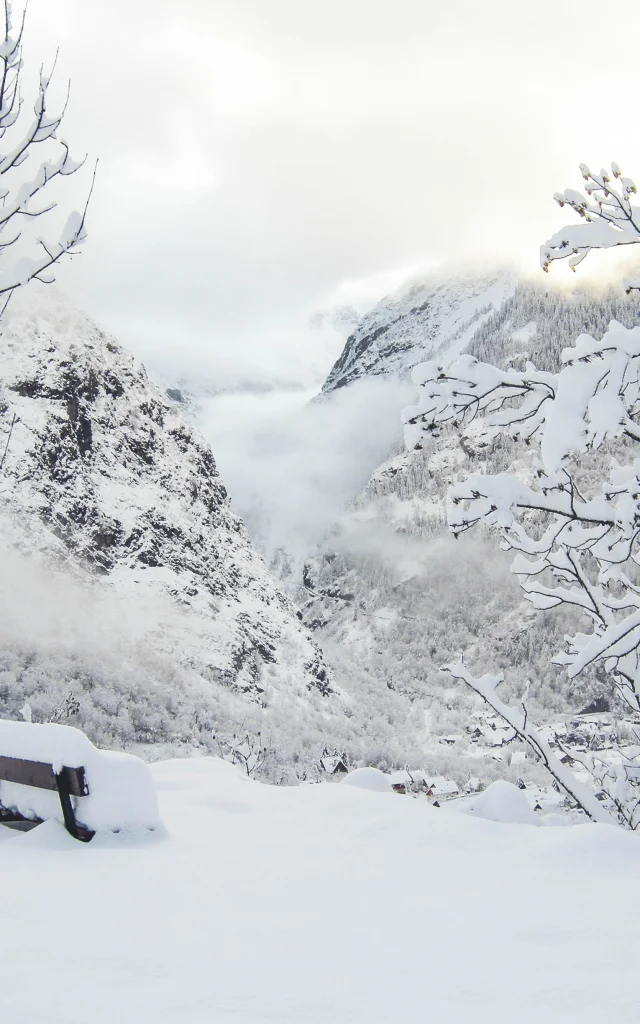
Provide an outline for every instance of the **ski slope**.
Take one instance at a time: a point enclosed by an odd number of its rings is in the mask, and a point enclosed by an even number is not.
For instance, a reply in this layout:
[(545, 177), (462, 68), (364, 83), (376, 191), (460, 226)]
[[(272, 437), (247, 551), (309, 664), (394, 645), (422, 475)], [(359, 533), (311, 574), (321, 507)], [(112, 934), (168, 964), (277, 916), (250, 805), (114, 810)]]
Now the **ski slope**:
[(166, 832), (100, 836), (87, 846), (73, 841), (55, 821), (22, 835), (0, 827), (0, 859), (3, 885), (0, 906), (0, 1019), (3, 1024), (446, 1024), (596, 1024), (608, 1019), (627, 1024), (640, 1019), (637, 973), (640, 861), (637, 836), (605, 825), (538, 828), (483, 820), (405, 797), (342, 784), (274, 788), (249, 781), (229, 765), (211, 758), (162, 762), (152, 766)]

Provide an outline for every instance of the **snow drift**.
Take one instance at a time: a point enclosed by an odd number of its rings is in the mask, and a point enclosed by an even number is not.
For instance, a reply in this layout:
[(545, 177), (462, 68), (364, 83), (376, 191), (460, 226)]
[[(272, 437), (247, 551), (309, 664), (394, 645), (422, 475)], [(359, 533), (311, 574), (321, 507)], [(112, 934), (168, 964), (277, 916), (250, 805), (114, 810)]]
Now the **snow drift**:
[[(248, 780), (230, 766), (212, 758), (163, 762), (150, 766), (168, 835), (162, 842), (143, 842), (120, 835), (97, 836), (87, 847), (75, 842), (54, 822), (24, 834), (0, 835), (3, 878), (0, 960), (3, 983), (2, 1019), (16, 1024), (134, 1024), (176, 1024), (265, 1024), (290, 1020), (300, 1024), (415, 1024), (472, 1021), (476, 1024), (600, 1024), (604, 1020), (637, 1020), (638, 836), (591, 823), (563, 829), (508, 826), (430, 807), (425, 801), (370, 792), (348, 785), (269, 787)], [(59, 980), (69, 976), (69, 949), (73, 950), (73, 974), (68, 987)]]

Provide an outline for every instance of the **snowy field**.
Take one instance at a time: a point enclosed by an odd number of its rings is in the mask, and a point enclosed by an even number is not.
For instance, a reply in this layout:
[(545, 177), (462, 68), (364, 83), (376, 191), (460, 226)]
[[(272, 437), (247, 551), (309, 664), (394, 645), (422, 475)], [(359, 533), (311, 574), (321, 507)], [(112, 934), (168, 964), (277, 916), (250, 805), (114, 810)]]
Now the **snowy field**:
[(501, 824), (431, 807), (426, 802), (343, 784), (275, 788), (248, 781), (229, 765), (214, 759), (167, 761), (152, 766), (167, 834), (97, 836), (88, 846), (74, 841), (53, 820), (24, 835), (0, 827), (0, 859), (3, 883), (0, 936), (0, 1019), (3, 1024), (294, 1024), (534, 1024), (600, 1024), (608, 1020), (629, 1024), (640, 1020), (640, 991), (637, 984), (640, 860), (637, 836), (608, 826), (537, 827)]

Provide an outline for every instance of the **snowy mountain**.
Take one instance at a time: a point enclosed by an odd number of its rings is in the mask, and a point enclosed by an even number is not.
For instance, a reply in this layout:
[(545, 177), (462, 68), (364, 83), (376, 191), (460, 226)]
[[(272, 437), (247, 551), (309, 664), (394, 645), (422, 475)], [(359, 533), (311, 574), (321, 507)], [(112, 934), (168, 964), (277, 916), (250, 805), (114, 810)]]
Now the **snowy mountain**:
[(274, 538), (263, 547), (282, 583), (277, 585), (230, 505), (208, 444), (185, 416), (179, 395), (167, 396), (116, 343), (60, 299), (25, 297), (5, 324), (0, 397), (0, 493), (2, 497), (0, 574), (0, 695), (5, 715), (16, 718), (26, 700), (36, 721), (72, 719), (104, 746), (146, 747), (149, 752), (215, 749), (239, 731), (261, 736), (267, 752), (263, 774), (276, 781), (314, 775), (324, 748), (346, 754), (349, 762), (391, 769), (411, 764), (465, 782), (470, 775), (485, 780), (523, 773), (509, 765), (510, 755), (466, 730), (473, 710), (468, 694), (442, 676), (439, 665), (462, 650), (471, 666), (507, 669), (514, 694), (531, 677), (533, 700), (543, 719), (604, 695), (597, 675), (571, 685), (548, 661), (573, 623), (554, 613), (532, 615), (494, 542), (471, 536), (454, 542), (446, 530), (443, 502), (447, 484), (473, 466), (512, 467), (516, 451), (473, 432), (446, 435), (411, 454), (401, 445), (400, 410), (414, 396), (407, 370), (427, 354), (456, 352), (463, 344), (484, 359), (554, 364), (560, 349), (582, 330), (601, 331), (611, 317), (633, 323), (638, 305), (616, 293), (562, 292), (505, 275), (437, 284), (425, 283), (421, 294), (431, 293), (431, 336), (423, 341), (427, 311), (416, 306), (416, 282), (365, 316), (356, 334), (375, 320), (382, 333), (358, 358), (350, 339), (341, 358), (354, 380), (348, 387), (326, 386), (323, 398), (246, 437), (246, 446), (229, 440), (226, 457), (247, 491), (233, 489), (233, 508), (249, 516), (254, 534)]
[[(543, 722), (609, 694), (601, 677), (587, 673), (573, 683), (548, 662), (579, 621), (565, 611), (537, 613), (526, 603), (495, 540), (478, 533), (453, 539), (446, 526), (444, 502), (448, 484), (470, 472), (514, 470), (526, 478), (533, 468), (509, 440), (488, 437), (479, 426), (460, 432), (451, 431), (425, 443), (420, 451), (407, 452), (400, 440), (390, 439), (389, 455), (306, 560), (301, 582), (308, 593), (303, 615), (322, 645), (341, 687), (357, 676), (371, 692), (393, 694), (393, 713), (408, 723), (422, 722), (423, 766), (453, 775), (460, 783), (472, 772), (488, 782), (497, 765), (507, 775), (511, 750), (501, 751), (467, 729), (474, 707), (466, 691), (442, 674), (439, 667), (463, 651), (467, 663), (485, 671), (505, 670), (507, 691), (517, 696), (530, 678), (532, 703)], [(638, 301), (614, 290), (596, 292), (585, 287), (564, 291), (549, 286), (547, 278), (531, 281), (501, 276), (411, 286), (377, 305), (349, 339), (323, 390), (327, 405), (358, 390), (369, 375), (390, 388), (425, 356), (446, 360), (464, 348), (488, 362), (521, 363), (528, 358), (541, 367), (556, 367), (561, 350), (583, 331), (601, 336), (612, 317), (633, 326), (640, 312)]]
[(603, 334), (612, 318), (630, 326), (637, 322), (638, 312), (637, 300), (626, 295), (621, 288), (596, 289), (577, 283), (570, 289), (560, 287), (541, 275), (537, 278), (520, 277), (512, 271), (497, 270), (485, 275), (432, 275), (421, 281), (409, 282), (392, 295), (383, 299), (363, 317), (348, 338), (341, 354), (324, 382), (322, 393), (327, 394), (365, 377), (400, 375), (405, 377), (416, 364), (428, 359), (437, 359), (445, 364), (463, 352), (469, 352), (484, 360), (500, 362), (507, 358), (524, 356), (540, 366), (556, 366), (561, 348), (582, 331)]
[(217, 727), (240, 727), (245, 716), (290, 702), (332, 703), (330, 679), (321, 653), (250, 543), (241, 519), (232, 511), (211, 451), (200, 434), (116, 341), (58, 297), (31, 292), (14, 306), (2, 333), (0, 400), (0, 496), (4, 587), (0, 628), (3, 715), (14, 716), (26, 698), (42, 720), (52, 713), (70, 688), (80, 703), (80, 719), (93, 735), (117, 737), (119, 741), (199, 741)]
[(391, 296), (383, 299), (363, 317), (349, 337), (341, 354), (329, 374), (322, 388), (324, 395), (364, 377), (383, 374), (405, 374), (418, 363), (432, 357), (441, 357), (445, 360), (467, 349), (476, 332), (515, 292), (516, 276), (509, 272), (500, 270), (479, 277), (468, 275), (432, 275), (424, 280), (411, 282)]

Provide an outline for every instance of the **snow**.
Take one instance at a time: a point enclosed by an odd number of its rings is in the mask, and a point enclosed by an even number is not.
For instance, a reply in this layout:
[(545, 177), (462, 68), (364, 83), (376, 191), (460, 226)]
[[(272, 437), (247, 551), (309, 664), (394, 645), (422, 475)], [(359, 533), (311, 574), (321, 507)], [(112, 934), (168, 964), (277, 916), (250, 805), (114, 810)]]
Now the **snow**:
[(498, 780), (490, 785), (484, 792), (468, 800), (462, 809), (467, 813), (475, 816), (496, 822), (538, 826), (541, 822), (531, 807), (525, 792), (509, 782), (502, 780)]
[[(99, 750), (77, 729), (56, 724), (36, 724), (0, 720), (0, 752), (3, 756), (48, 763), (57, 771), (64, 767), (84, 767), (89, 794), (76, 800), (76, 815), (81, 824), (96, 832), (143, 829), (152, 830), (160, 826), (156, 794), (148, 767), (142, 760), (135, 756), (119, 752)], [(62, 810), (57, 793), (0, 780), (0, 802), (5, 807), (17, 810), (26, 817), (52, 818), (62, 823)]]
[(163, 762), (151, 767), (168, 835), (99, 836), (86, 846), (73, 841), (54, 821), (23, 835), (7, 831), (0, 839), (4, 878), (0, 955), (3, 983), (2, 1020), (15, 1024), (177, 1024), (281, 1024), (421, 1024), (425, 1021), (484, 1024), (589, 1024), (637, 1019), (636, 955), (640, 873), (637, 835), (591, 823), (563, 829), (506, 825), (434, 808), (427, 803), (344, 784), (270, 788), (248, 780), (225, 762), (203, 759)]
[(376, 792), (392, 792), (392, 777), (375, 768), (369, 767), (364, 767), (355, 770), (347, 775), (342, 781), (343, 785)]

